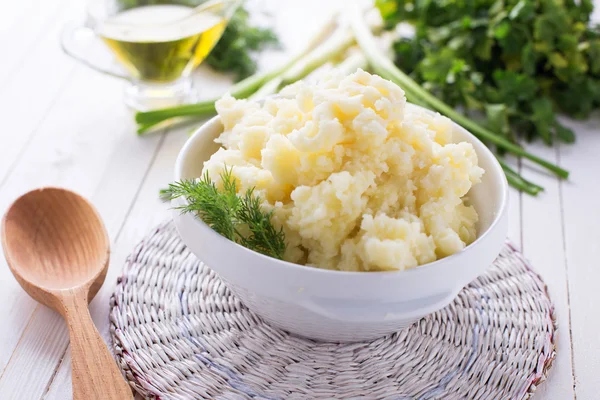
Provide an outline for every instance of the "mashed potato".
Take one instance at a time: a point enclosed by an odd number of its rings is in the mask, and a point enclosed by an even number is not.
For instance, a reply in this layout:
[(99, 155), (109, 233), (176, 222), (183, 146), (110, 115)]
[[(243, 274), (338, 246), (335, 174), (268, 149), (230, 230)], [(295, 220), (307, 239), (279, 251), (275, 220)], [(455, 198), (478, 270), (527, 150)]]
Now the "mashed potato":
[(216, 106), (225, 130), (217, 140), (222, 146), (204, 165), (204, 169), (217, 183), (224, 167), (231, 168), (241, 193), (252, 186), (264, 201), (264, 210), (273, 210), (273, 223), (285, 230), (287, 245), (285, 260), (323, 268), (356, 271), (399, 270), (415, 267), (458, 252), (476, 238), (475, 223), (479, 217), (473, 207), (465, 204), (464, 197), (473, 185), (479, 182), (484, 171), (478, 166), (476, 153), (470, 143), (452, 143), (452, 123), (441, 115), (407, 108), (403, 90), (392, 82), (360, 70), (352, 75), (342, 76), (333, 73), (315, 85), (299, 82), (283, 90), (281, 98), (269, 98), (261, 105), (255, 102), (235, 99), (227, 95), (217, 102)]

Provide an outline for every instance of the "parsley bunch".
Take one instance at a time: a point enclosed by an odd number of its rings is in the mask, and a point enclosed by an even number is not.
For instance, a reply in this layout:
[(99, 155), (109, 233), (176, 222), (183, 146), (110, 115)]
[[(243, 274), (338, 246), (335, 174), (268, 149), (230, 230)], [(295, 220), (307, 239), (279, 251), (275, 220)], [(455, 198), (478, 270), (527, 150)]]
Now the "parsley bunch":
[(279, 44), (277, 36), (271, 29), (254, 26), (250, 23), (248, 11), (241, 5), (235, 12), (231, 18), (222, 36), (206, 59), (206, 63), (214, 69), (218, 71), (227, 72), (234, 74), (235, 81), (239, 81), (253, 74), (257, 71), (257, 64), (254, 58), (254, 54), (261, 51), (270, 46), (274, 46)]
[(540, 138), (549, 145), (556, 139), (565, 142), (574, 142), (574, 133), (557, 121), (556, 112), (561, 112), (571, 117), (584, 118), (600, 105), (600, 31), (597, 26), (590, 26), (590, 17), (593, 7), (591, 0), (470, 0), (377, 0), (376, 4), (388, 27), (396, 26), (400, 22), (411, 22), (415, 28), (415, 37), (401, 39), (394, 44), (396, 65), (426, 89), (452, 107), (461, 106), (467, 112), (479, 117), (487, 128), (514, 142), (518, 133), (529, 139)]
[[(396, 66), (378, 47), (375, 38), (367, 28), (357, 3), (355, 3), (351, 15), (350, 23), (358, 44), (370, 66), (377, 74), (396, 83), (404, 89), (408, 101), (435, 110), (451, 119), (468, 130), (477, 137), (489, 145), (494, 145), (498, 151), (508, 152), (520, 157), (524, 157), (545, 168), (561, 178), (567, 178), (570, 173), (559, 166), (530, 153), (504, 136), (485, 127), (476, 121), (461, 113), (422, 87), (413, 79)], [(502, 167), (510, 184), (519, 190), (535, 195), (540, 192), (543, 188), (525, 179), (512, 169), (499, 158)]]
[(172, 200), (177, 198), (184, 197), (188, 203), (178, 209), (183, 213), (192, 213), (200, 218), (215, 231), (225, 237), (245, 247), (271, 257), (282, 259), (286, 248), (285, 237), (282, 229), (277, 230), (271, 223), (272, 212), (264, 212), (261, 207), (261, 199), (255, 195), (253, 189), (249, 189), (242, 195), (238, 197), (236, 180), (232, 175), (232, 170), (226, 168), (221, 175), (222, 189), (217, 188), (206, 172), (202, 179), (194, 180), (186, 180), (170, 184), (168, 189), (161, 190), (161, 197), (165, 200)]

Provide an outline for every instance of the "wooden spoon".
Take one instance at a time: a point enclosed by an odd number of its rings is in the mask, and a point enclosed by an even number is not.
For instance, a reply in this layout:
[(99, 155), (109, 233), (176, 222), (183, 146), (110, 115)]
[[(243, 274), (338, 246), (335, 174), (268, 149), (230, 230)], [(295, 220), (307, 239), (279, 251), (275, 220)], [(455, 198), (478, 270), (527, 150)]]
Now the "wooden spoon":
[(5, 214), (2, 224), (2, 242), (6, 259), (12, 272), (25, 291), (36, 300), (59, 312), (65, 319), (69, 328), (72, 358), (73, 400), (107, 399), (114, 400), (133, 399), (132, 392), (122, 376), (106, 345), (94, 325), (89, 312), (88, 305), (103, 284), (107, 272), (109, 257), (109, 239), (101, 218), (95, 209), (86, 199), (68, 190), (56, 188), (42, 188), (27, 193), (15, 201)]

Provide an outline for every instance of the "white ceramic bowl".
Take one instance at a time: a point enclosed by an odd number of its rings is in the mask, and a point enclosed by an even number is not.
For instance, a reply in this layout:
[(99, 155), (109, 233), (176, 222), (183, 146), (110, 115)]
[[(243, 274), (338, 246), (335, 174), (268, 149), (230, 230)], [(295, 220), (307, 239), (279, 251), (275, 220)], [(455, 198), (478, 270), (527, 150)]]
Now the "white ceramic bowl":
[[(355, 341), (376, 338), (408, 326), (417, 320), (448, 305), (461, 289), (487, 269), (499, 253), (507, 233), (507, 204), (508, 188), (505, 176), (494, 155), (475, 137), (460, 126), (455, 125), (453, 141), (467, 141), (473, 144), (479, 159), (479, 164), (485, 171), (482, 181), (470, 191), (469, 196), (479, 215), (478, 238), (461, 252), (434, 262), (405, 271), (387, 272), (348, 272), (325, 270), (286, 262), (267, 257), (236, 244), (221, 236), (194, 216), (174, 211), (174, 220), (181, 238), (196, 256), (218, 273), (232, 291), (251, 310), (273, 325), (293, 333), (317, 340), (338, 341)], [(187, 142), (179, 154), (175, 169), (175, 180), (196, 178), (201, 175), (203, 164), (219, 147), (213, 140), (223, 131), (219, 118), (215, 117), (199, 128)], [(184, 199), (176, 199), (173, 206), (181, 205)]]

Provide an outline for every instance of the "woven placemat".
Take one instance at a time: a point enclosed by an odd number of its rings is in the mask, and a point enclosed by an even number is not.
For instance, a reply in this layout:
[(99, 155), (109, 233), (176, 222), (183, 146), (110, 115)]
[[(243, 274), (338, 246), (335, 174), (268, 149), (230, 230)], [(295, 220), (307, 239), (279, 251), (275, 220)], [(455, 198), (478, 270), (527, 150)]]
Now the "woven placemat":
[(501, 254), (489, 270), (463, 290), (451, 305), (394, 334), (370, 342), (345, 344), (321, 343), (298, 337), (270, 326), (243, 306), (230, 292), (214, 272), (197, 260), (182, 242), (171, 223), (164, 223), (141, 242), (128, 258), (111, 301), (111, 331), (116, 358), (127, 379), (137, 392), (150, 399), (527, 399), (545, 378), (555, 356), (555, 327), (554, 310), (543, 282), (528, 266), (520, 253), (507, 243)]

